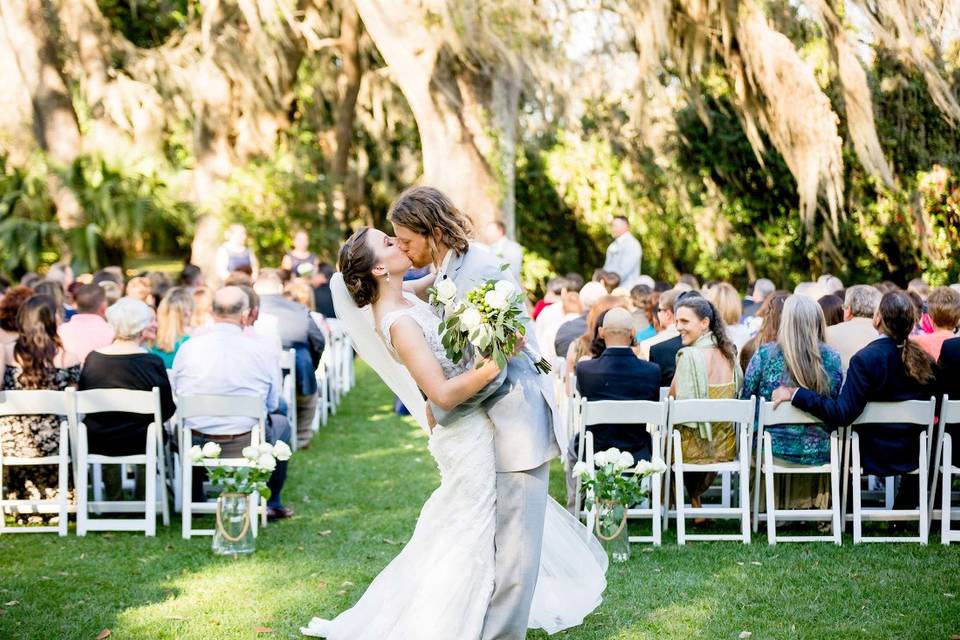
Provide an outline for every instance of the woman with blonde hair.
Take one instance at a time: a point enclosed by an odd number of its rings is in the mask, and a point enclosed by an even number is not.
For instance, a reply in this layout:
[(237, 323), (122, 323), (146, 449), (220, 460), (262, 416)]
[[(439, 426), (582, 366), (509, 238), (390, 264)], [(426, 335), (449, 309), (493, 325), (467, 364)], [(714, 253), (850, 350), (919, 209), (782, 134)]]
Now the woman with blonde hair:
[[(819, 304), (807, 296), (793, 295), (784, 302), (777, 340), (761, 346), (749, 363), (740, 397), (746, 399), (755, 396), (770, 400), (775, 389), (783, 384), (793, 387), (802, 387), (835, 399), (839, 393), (842, 381), (842, 363), (839, 353), (825, 342), (826, 325), (823, 312)], [(830, 453), (829, 431), (823, 424), (773, 425), (766, 430), (771, 436), (772, 453), (775, 459), (795, 464), (816, 465), (828, 463)], [(827, 508), (829, 504), (829, 477), (804, 474), (792, 478), (789, 484), (778, 481), (776, 501), (783, 509)], [(784, 492), (788, 485), (789, 493)]]
[(727, 336), (734, 345), (739, 353), (751, 337), (749, 329), (740, 322), (742, 311), (742, 304), (739, 294), (733, 286), (726, 282), (720, 282), (710, 287), (703, 295), (715, 306), (726, 326)]
[(160, 357), (167, 369), (172, 369), (174, 359), (179, 348), (189, 337), (190, 323), (195, 311), (195, 305), (194, 296), (189, 289), (182, 287), (172, 287), (160, 303), (157, 312), (157, 334), (155, 342), (150, 348), (150, 352)]
[(300, 304), (306, 307), (312, 312), (316, 310), (315, 308), (314, 293), (312, 288), (307, 281), (301, 278), (295, 278), (287, 283), (284, 288), (284, 297)]

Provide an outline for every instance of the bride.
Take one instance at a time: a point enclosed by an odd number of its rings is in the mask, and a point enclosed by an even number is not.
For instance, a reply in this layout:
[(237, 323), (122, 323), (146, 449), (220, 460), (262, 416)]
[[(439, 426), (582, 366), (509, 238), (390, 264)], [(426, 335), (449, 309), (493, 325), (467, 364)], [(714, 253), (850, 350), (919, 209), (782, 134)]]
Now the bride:
[[(420, 395), (446, 411), (466, 401), (499, 376), (501, 370), (493, 360), (457, 364), (447, 359), (438, 334), (438, 319), (429, 305), (403, 290), (403, 276), (412, 263), (391, 237), (375, 229), (365, 228), (355, 233), (340, 250), (339, 269), (331, 283), (336, 310), (360, 355), (375, 369), (430, 434), (429, 448), (439, 467), (442, 482), (425, 503), (409, 543), (377, 577), (355, 605), (332, 620), (314, 618), (302, 634), (336, 640), (479, 640), (494, 584), (494, 534), (496, 529), (494, 427), (481, 407), (466, 411), (449, 424), (436, 426)], [(605, 587), (606, 555), (585, 527), (551, 498), (547, 506), (540, 569), (528, 626), (552, 633), (580, 624), (599, 604)]]

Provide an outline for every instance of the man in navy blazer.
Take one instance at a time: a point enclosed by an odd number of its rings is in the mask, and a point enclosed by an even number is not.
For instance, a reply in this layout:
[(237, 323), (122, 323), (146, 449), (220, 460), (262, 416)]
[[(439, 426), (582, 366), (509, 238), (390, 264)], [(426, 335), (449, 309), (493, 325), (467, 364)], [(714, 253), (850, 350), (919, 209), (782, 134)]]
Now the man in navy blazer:
[[(629, 312), (621, 308), (613, 308), (606, 313), (600, 330), (607, 347), (598, 357), (580, 362), (576, 367), (577, 387), (580, 395), (588, 400), (659, 400), (660, 370), (658, 366), (637, 357), (631, 348), (634, 335), (634, 322)], [(643, 424), (598, 424), (586, 427), (594, 436), (594, 451), (600, 451), (612, 447), (631, 452), (636, 460), (650, 460), (652, 455), (650, 435)], [(578, 440), (575, 436), (568, 449), (569, 469), (577, 459)], [(575, 493), (575, 484), (568, 472), (568, 502), (571, 506)]]
[(941, 373), (943, 392), (949, 395), (951, 400), (960, 400), (960, 337), (947, 340), (943, 343), (940, 354), (939, 361), (939, 365)]

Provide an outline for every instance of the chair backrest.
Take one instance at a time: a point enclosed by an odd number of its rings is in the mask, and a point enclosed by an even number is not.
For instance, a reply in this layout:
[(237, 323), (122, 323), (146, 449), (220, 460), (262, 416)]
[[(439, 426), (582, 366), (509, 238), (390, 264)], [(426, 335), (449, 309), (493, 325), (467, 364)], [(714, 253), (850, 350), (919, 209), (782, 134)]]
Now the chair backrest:
[(249, 417), (264, 421), (266, 415), (265, 400), (263, 396), (207, 394), (198, 394), (196, 395), (182, 395), (178, 397), (177, 413), (180, 418), (203, 417)]
[(698, 422), (707, 422), (712, 423), (727, 422), (752, 424), (755, 418), (756, 398), (752, 396), (750, 400), (727, 399), (691, 399), (683, 400), (669, 399), (668, 418), (670, 426)]
[(941, 425), (955, 424), (960, 423), (960, 400), (950, 400), (949, 395), (944, 395), (941, 407), (940, 421)]
[(42, 390), (9, 390), (0, 392), (0, 416), (19, 415), (32, 415), (51, 414), (71, 417), (74, 413), (73, 401), (67, 391)]
[(613, 400), (591, 401), (585, 398), (580, 398), (580, 405), (581, 418), (585, 426), (600, 424), (653, 424), (665, 426), (667, 421), (667, 403), (638, 400)]
[(894, 423), (902, 423), (920, 425), (932, 430), (936, 409), (936, 399), (932, 397), (928, 400), (913, 400), (894, 402), (869, 402), (861, 414), (851, 424)]
[(666, 401), (669, 396), (670, 387), (660, 387), (659, 392), (659, 399), (662, 401)]
[(285, 369), (292, 372), (295, 371), (296, 355), (295, 349), (291, 349), (283, 350), (280, 355), (280, 365), (281, 369)]
[(785, 424), (818, 424), (823, 422), (822, 420), (793, 406), (788, 402), (783, 402), (777, 408), (776, 403), (760, 399), (760, 422), (764, 427)]
[(159, 389), (155, 387), (150, 391), (114, 388), (108, 389), (95, 389), (76, 392), (76, 406), (78, 414), (87, 414), (117, 411), (122, 412), (151, 415), (160, 413), (160, 406)]

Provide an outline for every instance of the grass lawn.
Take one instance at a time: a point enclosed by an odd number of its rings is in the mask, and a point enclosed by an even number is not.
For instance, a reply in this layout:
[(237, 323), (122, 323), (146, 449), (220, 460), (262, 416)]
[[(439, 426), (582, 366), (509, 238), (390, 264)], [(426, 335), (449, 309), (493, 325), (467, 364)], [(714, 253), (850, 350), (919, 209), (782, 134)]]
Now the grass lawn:
[[(296, 518), (269, 526), (259, 539), (257, 553), (237, 560), (212, 556), (209, 538), (180, 539), (178, 517), (154, 539), (121, 533), (60, 538), (50, 535), (11, 535), (0, 537), (0, 638), (92, 639), (108, 628), (112, 638), (192, 638), (196, 639), (293, 638), (313, 615), (331, 616), (350, 606), (411, 533), (421, 505), (439, 480), (421, 431), (393, 415), (391, 395), (367, 367), (359, 368), (358, 384), (309, 450), (295, 455), (283, 501), (297, 510)], [(960, 632), (960, 546), (874, 545), (853, 546), (847, 536), (839, 549), (827, 543), (768, 546), (762, 534), (750, 547), (735, 543), (694, 543), (684, 548), (675, 546), (671, 531), (660, 549), (635, 546), (631, 562), (611, 568), (605, 602), (581, 627), (556, 636), (568, 640), (727, 638), (795, 638), (947, 639)], [(554, 496), (563, 495), (559, 465), (551, 477)], [(538, 631), (528, 636), (541, 640), (548, 636)]]

